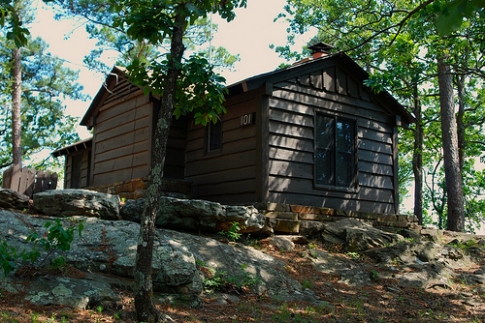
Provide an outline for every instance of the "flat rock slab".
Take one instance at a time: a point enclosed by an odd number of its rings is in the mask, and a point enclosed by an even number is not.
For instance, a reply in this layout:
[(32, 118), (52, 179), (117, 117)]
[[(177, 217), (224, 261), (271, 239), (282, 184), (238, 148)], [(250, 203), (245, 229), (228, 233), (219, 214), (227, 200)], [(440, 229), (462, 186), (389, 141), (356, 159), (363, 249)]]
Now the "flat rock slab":
[(27, 196), (10, 189), (0, 188), (0, 208), (10, 209), (25, 210), (29, 207), (30, 198)]
[(63, 190), (52, 190), (38, 193), (33, 195), (34, 206), (37, 211), (43, 214), (51, 216), (64, 217), (79, 215), (93, 216), (108, 220), (113, 219), (118, 219), (120, 211), (120, 198), (116, 195), (107, 194), (89, 190), (81, 189), (67, 189)]
[(115, 278), (109, 278), (102, 275), (88, 273), (82, 278), (74, 278), (58, 276), (41, 276), (30, 279), (12, 277), (8, 280), (4, 280), (0, 281), (0, 286), (6, 290), (16, 293), (24, 293), (27, 301), (40, 306), (66, 306), (76, 309), (80, 309), (93, 308), (99, 306), (103, 306), (103, 308), (121, 308), (121, 298), (112, 288), (113, 283), (119, 286), (125, 283), (121, 281), (115, 283)]

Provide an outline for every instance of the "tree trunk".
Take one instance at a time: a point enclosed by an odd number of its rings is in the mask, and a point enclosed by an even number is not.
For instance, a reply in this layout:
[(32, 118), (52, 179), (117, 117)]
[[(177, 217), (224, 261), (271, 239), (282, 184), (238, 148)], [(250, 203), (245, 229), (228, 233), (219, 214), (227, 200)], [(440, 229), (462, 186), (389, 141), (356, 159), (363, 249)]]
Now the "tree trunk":
[(464, 122), (465, 108), (466, 105), (465, 100), (465, 75), (456, 75), (456, 80), (458, 96), (458, 111), (456, 119), (457, 121), (457, 133), (458, 143), (459, 157), (460, 173), (463, 173), (463, 171), (465, 160), (465, 148), (466, 144), (465, 139), (465, 126)]
[(453, 86), (450, 64), (445, 63), (445, 59), (442, 57), (438, 59), (438, 78), (440, 97), (440, 108), (443, 148), (443, 155), (447, 196), (447, 230), (462, 232), (464, 229), (464, 206), (462, 180), (460, 169), (460, 164), (457, 133), (457, 126), (454, 109)]
[(414, 186), (414, 213), (418, 219), (418, 223), (422, 226), (423, 222), (423, 180), (422, 163), (423, 141), (423, 131), (422, 118), (421, 103), (419, 99), (418, 88), (415, 84), (414, 91), (414, 106), (413, 110), (416, 120), (416, 128), (414, 134), (414, 139), (413, 158), (412, 163), (414, 178), (415, 185)]
[(176, 13), (175, 23), (171, 43), (171, 49), (166, 79), (154, 138), (151, 156), (151, 167), (145, 205), (141, 220), (139, 242), (138, 240), (136, 265), (134, 275), (134, 292), (135, 308), (139, 322), (147, 322), (151, 323), (158, 322), (160, 318), (160, 314), (153, 303), (152, 268), (152, 257), (155, 232), (155, 222), (163, 190), (162, 182), (163, 176), (163, 169), (166, 155), (167, 141), (174, 109), (177, 81), (179, 76), (180, 70), (179, 66), (185, 49), (182, 41), (186, 26), (185, 16), (180, 11)]
[(22, 167), (22, 158), (21, 135), (21, 104), (22, 80), (21, 57), (20, 48), (16, 48), (12, 50), (12, 59), (13, 63), (11, 72), (13, 81), (12, 96), (12, 143), (13, 163), (14, 173), (19, 172)]

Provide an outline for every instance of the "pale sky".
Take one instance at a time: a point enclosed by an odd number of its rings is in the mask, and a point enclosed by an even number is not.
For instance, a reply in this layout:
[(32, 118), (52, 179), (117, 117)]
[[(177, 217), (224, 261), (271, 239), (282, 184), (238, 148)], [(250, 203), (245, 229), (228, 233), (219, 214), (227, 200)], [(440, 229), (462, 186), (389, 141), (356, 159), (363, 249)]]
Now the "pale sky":
[[(286, 31), (287, 25), (283, 21), (273, 22), (277, 15), (283, 11), (286, 0), (248, 0), (247, 8), (238, 9), (234, 20), (228, 23), (214, 16), (212, 21), (218, 24), (218, 30), (211, 45), (224, 47), (232, 54), (239, 54), (241, 59), (235, 66), (235, 71), (223, 73), (228, 85), (252, 76), (273, 70), (284, 61), (274, 51), (269, 48), (269, 44), (282, 45), (286, 44)], [(42, 38), (50, 45), (49, 50), (52, 54), (66, 60), (70, 68), (81, 71), (79, 81), (85, 88), (84, 92), (94, 97), (101, 85), (105, 76), (89, 70), (83, 66), (83, 59), (95, 45), (96, 40), (90, 39), (84, 27), (73, 21), (55, 21), (51, 10), (40, 0), (35, 0), (34, 4), (38, 8), (36, 20), (30, 29), (33, 36), (38, 36)], [(72, 102), (67, 103), (67, 113), (76, 116), (82, 117), (87, 109), (90, 102)], [(108, 54), (103, 61), (109, 65), (114, 65), (117, 58)], [(310, 39), (310, 35), (297, 39), (299, 48)], [(85, 138), (90, 135), (83, 127), (79, 127), (78, 131), (81, 137)]]

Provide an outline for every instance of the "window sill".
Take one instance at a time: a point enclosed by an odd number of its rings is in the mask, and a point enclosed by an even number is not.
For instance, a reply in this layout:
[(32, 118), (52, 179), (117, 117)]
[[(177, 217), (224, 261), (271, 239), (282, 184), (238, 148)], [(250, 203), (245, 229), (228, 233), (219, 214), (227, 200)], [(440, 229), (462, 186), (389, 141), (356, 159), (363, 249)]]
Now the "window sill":
[(350, 193), (358, 193), (359, 191), (359, 186), (355, 187), (346, 187), (338, 186), (326, 185), (314, 184), (314, 188), (316, 189), (332, 191), (336, 191)]

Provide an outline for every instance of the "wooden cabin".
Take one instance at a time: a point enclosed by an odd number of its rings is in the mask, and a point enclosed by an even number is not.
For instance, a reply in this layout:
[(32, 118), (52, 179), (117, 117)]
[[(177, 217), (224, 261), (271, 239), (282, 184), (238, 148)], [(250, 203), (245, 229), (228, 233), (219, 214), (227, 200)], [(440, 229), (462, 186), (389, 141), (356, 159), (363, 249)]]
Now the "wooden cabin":
[[(204, 199), (229, 204), (244, 204), (258, 202), (286, 203), (383, 214), (397, 214), (399, 202), (398, 173), (398, 126), (408, 126), (415, 119), (394, 99), (386, 92), (374, 93), (362, 83), (369, 75), (345, 54), (331, 55), (321, 51), (318, 56), (288, 68), (255, 76), (229, 86), (226, 102), (227, 114), (222, 115), (220, 122), (204, 127), (196, 124), (189, 118), (174, 119), (170, 135), (164, 177), (183, 181), (191, 185), (193, 198)], [(147, 177), (149, 172), (151, 141), (156, 117), (160, 102), (152, 96), (146, 95), (137, 87), (129, 83), (122, 69), (115, 67), (96, 96), (80, 123), (93, 130), (93, 139), (57, 150), (54, 155), (66, 155), (65, 187), (95, 187)]]

